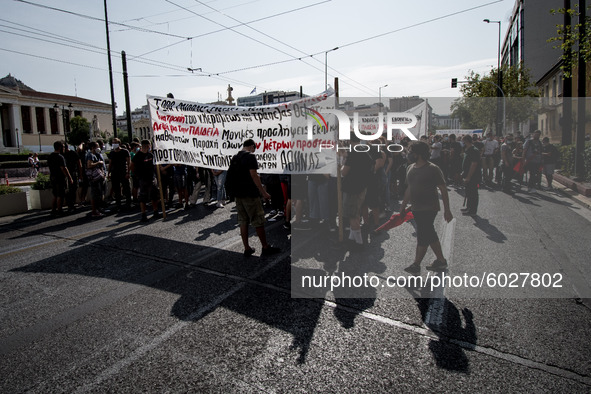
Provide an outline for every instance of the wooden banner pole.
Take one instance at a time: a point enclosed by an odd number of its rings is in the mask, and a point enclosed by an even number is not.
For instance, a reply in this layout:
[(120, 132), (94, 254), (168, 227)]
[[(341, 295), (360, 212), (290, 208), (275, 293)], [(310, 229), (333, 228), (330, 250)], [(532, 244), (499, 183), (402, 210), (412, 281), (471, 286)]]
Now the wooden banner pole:
[[(335, 138), (336, 155), (337, 175), (337, 193), (338, 215), (339, 228), (338, 230), (339, 242), (343, 242), (344, 236), (343, 209), (342, 189), (341, 166), (339, 162), (339, 152), (338, 148), (339, 144), (338, 135), (338, 126), (337, 128)], [(339, 105), (339, 82), (336, 76), (334, 80), (335, 100), (335, 109), (338, 109)], [(337, 127), (338, 125), (338, 119), (337, 121)]]

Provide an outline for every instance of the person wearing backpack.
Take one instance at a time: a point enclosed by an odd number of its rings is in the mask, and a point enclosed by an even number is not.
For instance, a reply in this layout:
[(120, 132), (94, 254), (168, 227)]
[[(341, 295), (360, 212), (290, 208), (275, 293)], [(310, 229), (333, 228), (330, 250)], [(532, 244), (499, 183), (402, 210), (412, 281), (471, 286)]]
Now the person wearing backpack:
[(265, 222), (265, 214), (261, 200), (261, 196), (267, 200), (271, 197), (264, 189), (257, 171), (258, 167), (258, 163), (255, 155), (256, 145), (252, 139), (248, 139), (243, 144), (243, 149), (234, 156), (231, 161), (226, 180), (227, 184), (226, 186), (230, 186), (231, 193), (235, 199), (238, 216), (238, 223), (240, 227), (240, 233), (244, 248), (244, 256), (248, 257), (255, 253), (255, 249), (249, 245), (248, 232), (248, 228), (249, 224), (253, 226), (260, 241), (262, 246), (262, 251), (261, 256), (269, 256), (280, 252), (280, 249), (272, 246), (267, 243), (265, 230), (264, 226)]

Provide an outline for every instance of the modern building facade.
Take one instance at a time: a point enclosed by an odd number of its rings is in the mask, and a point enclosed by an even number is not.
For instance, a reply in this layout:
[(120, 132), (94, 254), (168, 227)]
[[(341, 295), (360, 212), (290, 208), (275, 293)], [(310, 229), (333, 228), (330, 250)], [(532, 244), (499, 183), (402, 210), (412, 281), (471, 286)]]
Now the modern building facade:
[[(564, 6), (564, 2), (560, 0), (516, 0), (502, 47), (502, 63), (512, 66), (522, 63), (524, 67), (530, 70), (533, 81), (540, 90), (540, 106), (537, 119), (529, 124), (529, 129), (540, 129), (543, 137), (549, 137), (552, 143), (561, 143), (564, 123), (563, 103), (564, 99), (564, 74), (561, 69), (562, 63), (562, 51), (554, 47), (560, 46), (560, 42), (547, 42), (551, 38), (557, 36), (557, 25), (565, 23), (563, 14), (551, 14), (550, 9), (558, 9)], [(572, 142), (575, 138), (577, 115), (576, 100), (573, 100), (572, 125)], [(572, 96), (577, 97), (578, 70), (574, 69), (572, 75)], [(571, 0), (571, 8), (577, 4), (577, 0)], [(591, 124), (587, 122), (586, 129), (591, 131)], [(575, 16), (572, 22), (573, 26), (578, 22)], [(587, 86), (587, 95), (591, 86), (588, 81)], [(587, 63), (587, 76), (591, 70)], [(586, 104), (587, 111), (591, 110), (590, 106)]]
[(65, 140), (70, 118), (76, 116), (81, 116), (87, 119), (91, 126), (89, 133), (91, 137), (101, 133), (112, 135), (111, 105), (78, 97), (36, 91), (9, 74), (0, 80), (0, 128), (2, 132), (2, 138), (0, 142), (0, 152), (9, 153), (15, 153), (23, 150), (49, 152), (53, 151), (53, 143), (58, 140)]

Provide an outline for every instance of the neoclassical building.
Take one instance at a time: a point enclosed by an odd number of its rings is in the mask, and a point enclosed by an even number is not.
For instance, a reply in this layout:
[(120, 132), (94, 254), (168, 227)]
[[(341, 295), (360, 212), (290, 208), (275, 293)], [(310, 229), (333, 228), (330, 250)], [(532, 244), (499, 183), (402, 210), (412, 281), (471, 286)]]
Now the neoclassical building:
[(0, 128), (2, 135), (0, 142), (0, 153), (10, 152), (15, 153), (24, 149), (36, 152), (53, 152), (53, 143), (57, 140), (65, 140), (70, 118), (74, 116), (81, 116), (87, 119), (91, 125), (90, 136), (97, 135), (102, 132), (112, 136), (113, 130), (110, 104), (99, 102), (78, 97), (36, 91), (10, 75), (0, 79)]

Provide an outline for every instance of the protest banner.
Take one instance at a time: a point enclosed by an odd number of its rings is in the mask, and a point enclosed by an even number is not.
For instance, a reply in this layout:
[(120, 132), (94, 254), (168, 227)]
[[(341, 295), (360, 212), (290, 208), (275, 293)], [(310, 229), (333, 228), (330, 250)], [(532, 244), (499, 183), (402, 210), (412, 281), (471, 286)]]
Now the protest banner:
[[(324, 92), (323, 94), (286, 103), (252, 107), (245, 107), (204, 104), (171, 98), (147, 95), (153, 134), (153, 151), (156, 164), (181, 164), (219, 170), (227, 170), (232, 157), (242, 148), (242, 143), (247, 139), (253, 139), (256, 144), (256, 155), (261, 173), (282, 173), (286, 174), (299, 173), (336, 173), (336, 151), (327, 149), (322, 150), (321, 145), (334, 144), (336, 125), (326, 122), (315, 124), (310, 122), (309, 116), (313, 116), (313, 107), (325, 102), (332, 92)], [(307, 133), (312, 126), (312, 139)]]

